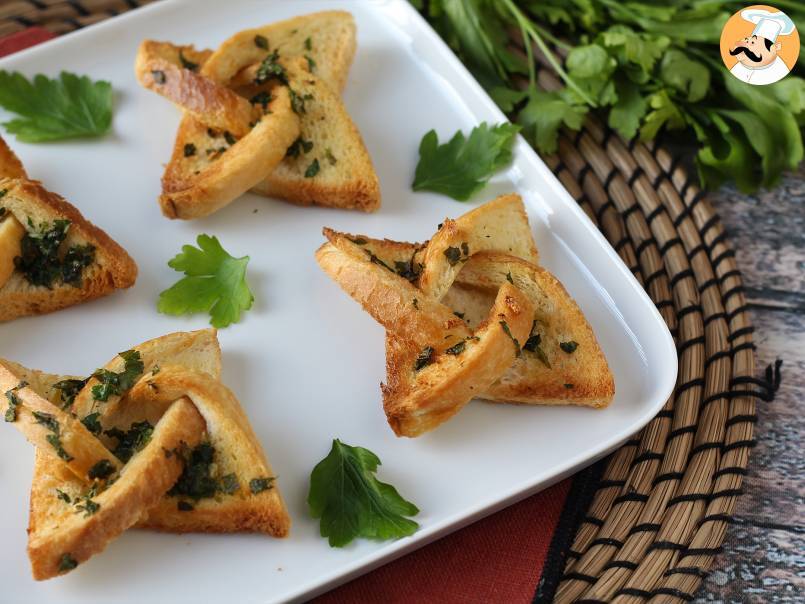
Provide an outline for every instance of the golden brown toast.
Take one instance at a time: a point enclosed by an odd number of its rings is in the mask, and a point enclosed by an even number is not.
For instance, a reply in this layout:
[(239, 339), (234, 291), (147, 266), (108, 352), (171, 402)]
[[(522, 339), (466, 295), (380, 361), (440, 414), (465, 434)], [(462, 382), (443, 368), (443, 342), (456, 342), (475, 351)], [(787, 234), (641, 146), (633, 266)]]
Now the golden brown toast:
[[(104, 549), (111, 540), (131, 526), (178, 532), (260, 532), (281, 537), (287, 535), (290, 521), (271, 468), (241, 406), (231, 392), (219, 382), (220, 350), (214, 329), (195, 332), (170, 334), (136, 346), (141, 366), (135, 367), (134, 386), (123, 392), (110, 394), (105, 402), (97, 399), (92, 389), (104, 385), (96, 376), (78, 384), (71, 393), (63, 380), (76, 379), (29, 370), (14, 363), (0, 360), (0, 391), (11, 391), (17, 399), (13, 424), (37, 446), (29, 528), (29, 554), (35, 579), (46, 579), (68, 571)], [(101, 369), (118, 374), (129, 366), (120, 355)], [(106, 460), (108, 476), (97, 478), (99, 460)], [(33, 412), (48, 414), (47, 422), (38, 421)], [(85, 419), (89, 411), (98, 414), (93, 421)]]
[[(614, 396), (614, 383), (605, 358), (585, 317), (559, 281), (547, 270), (537, 265), (538, 254), (520, 197), (506, 194), (454, 220), (445, 220), (432, 240), (419, 244), (376, 239), (324, 230), (327, 241), (315, 254), (320, 265), (349, 295), (386, 328), (387, 382), (383, 387), (384, 406), (391, 426), (398, 435), (415, 436), (438, 425), (472, 398), (530, 404), (574, 404), (595, 407), (607, 406)], [(477, 366), (474, 354), (489, 336), (489, 325), (500, 313), (506, 316), (509, 340), (516, 340), (519, 353), (508, 358), (497, 350)], [(465, 375), (440, 369), (446, 362), (476, 368)], [(514, 300), (521, 313), (506, 313), (501, 296)], [(421, 358), (427, 361), (418, 371)]]
[[(130, 287), (136, 280), (137, 266), (125, 250), (100, 229), (85, 219), (78, 209), (56, 194), (47, 190), (37, 181), (28, 180), (21, 163), (0, 137), (0, 322), (28, 315), (43, 314), (110, 294), (115, 290)], [(43, 247), (35, 245), (48, 230), (55, 237), (64, 237), (55, 250), (55, 256), (42, 256)], [(59, 235), (63, 228), (67, 229), (65, 234)], [(54, 267), (56, 260), (61, 266)]]
[[(254, 192), (303, 205), (317, 205), (374, 212), (381, 204), (378, 178), (360, 134), (344, 107), (338, 93), (344, 86), (355, 49), (355, 25), (351, 15), (343, 11), (324, 11), (236, 33), (213, 53), (146, 40), (140, 47), (135, 67), (139, 80), (144, 86), (165, 96), (185, 110), (177, 135), (173, 153), (163, 177), (162, 211), (169, 217), (192, 218), (197, 214), (174, 212), (167, 200), (169, 195), (184, 183), (193, 181), (214, 162), (218, 162), (240, 134), (249, 131), (255, 122), (254, 111), (267, 102), (267, 84), (255, 84), (262, 62), (270, 59), (288, 71), (277, 76), (277, 80), (286, 80), (300, 124), (298, 136), (283, 147), (283, 161), (265, 172), (262, 179), (250, 188)], [(243, 193), (242, 181), (229, 188), (227, 198)], [(181, 52), (193, 57), (192, 65), (201, 65), (196, 71), (186, 68), (187, 60), (181, 61)], [(221, 192), (201, 187), (208, 197), (220, 198)], [(271, 143), (280, 146), (285, 141), (276, 137)], [(229, 176), (221, 175), (218, 181), (229, 182)], [(215, 209), (222, 204), (207, 203)]]
[[(163, 191), (159, 199), (163, 214), (170, 218), (192, 219), (209, 215), (230, 203), (259, 182), (267, 172), (273, 170), (285, 157), (287, 149), (299, 135), (299, 120), (292, 108), (288, 88), (276, 87), (266, 113), (243, 138), (237, 139), (227, 132), (216, 131), (185, 119), (180, 127), (171, 160), (162, 179)], [(190, 133), (188, 123), (193, 129), (193, 136), (183, 136)]]
[(356, 48), (356, 29), (353, 16), (347, 11), (334, 10), (318, 12), (295, 17), (256, 28), (241, 31), (224, 41), (202, 68), (202, 73), (217, 82), (236, 87), (251, 83), (254, 79), (259, 65), (269, 50), (277, 50), (280, 57), (310, 57), (314, 73), (337, 92), (343, 91)]

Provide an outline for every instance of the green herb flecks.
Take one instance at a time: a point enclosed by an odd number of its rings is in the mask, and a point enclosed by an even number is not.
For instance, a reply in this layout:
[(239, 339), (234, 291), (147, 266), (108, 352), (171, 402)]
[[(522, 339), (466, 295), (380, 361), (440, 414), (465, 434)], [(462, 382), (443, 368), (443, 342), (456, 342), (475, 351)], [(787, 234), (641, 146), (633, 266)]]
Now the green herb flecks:
[(433, 357), (435, 350), (432, 346), (427, 346), (419, 353), (415, 361), (414, 368), (415, 371), (418, 371), (429, 365), (433, 362)]
[(311, 37), (307, 37), (304, 41), (304, 46), (305, 50), (310, 51), (312, 50), (312, 42)]
[(545, 353), (541, 347), (541, 335), (536, 332), (538, 322), (535, 320), (532, 324), (532, 326), (529, 337), (523, 347), (523, 349), (534, 354), (546, 367), (550, 369), (551, 365)]
[(131, 388), (144, 371), (144, 365), (138, 350), (131, 350), (118, 353), (124, 362), (124, 370), (118, 373), (103, 369), (97, 370), (92, 376), (100, 382), (92, 386), (92, 394), (94, 401), (107, 402), (110, 395), (121, 395)]
[(304, 176), (306, 178), (311, 178), (315, 176), (319, 173), (320, 169), (320, 165), (317, 158), (310, 164), (305, 171)]
[(62, 261), (61, 272), (61, 277), (63, 282), (74, 287), (80, 287), (83, 269), (91, 265), (95, 259), (95, 246), (89, 245), (75, 245), (70, 247), (65, 254)]
[(466, 345), (466, 341), (463, 340), (450, 347), (445, 350), (446, 354), (457, 356), (464, 352)]
[(306, 54), (305, 53), (304, 57), (307, 61), (308, 69), (311, 73), (315, 70), (316, 66), (316, 62), (315, 61), (310, 55)]
[(522, 353), (521, 347), (519, 341), (513, 335), (508, 324), (505, 320), (501, 320), (499, 323), (504, 331), (509, 337), (512, 341), (514, 345), (515, 349), (516, 357), (521, 357)]
[(292, 110), (299, 115), (306, 114), (306, 102), (314, 99), (313, 95), (309, 93), (301, 94), (297, 93), (294, 89), (290, 88), (289, 89), (290, 98)]
[(314, 145), (313, 141), (306, 140), (299, 136), (286, 151), (286, 157), (294, 158), (299, 157), (302, 153), (307, 154), (313, 149)]
[(53, 389), (59, 390), (62, 410), (69, 410), (72, 406), (77, 395), (86, 384), (89, 379), (67, 379), (54, 383), (52, 386)]
[(572, 354), (576, 350), (578, 346), (577, 342), (571, 340), (566, 342), (560, 342), (559, 345), (562, 351), (568, 354)]
[(273, 488), (274, 477), (258, 477), (250, 480), (249, 485), (250, 492), (254, 495), (256, 495), (269, 489)]
[(264, 35), (257, 34), (254, 38), (254, 42), (255, 46), (264, 50), (268, 50), (269, 46), (268, 40)]
[(173, 496), (188, 497), (197, 501), (201, 499), (214, 497), (219, 488), (219, 482), (212, 474), (212, 467), (214, 462), (215, 450), (209, 442), (204, 442), (191, 449), (180, 450), (179, 453), (184, 463), (184, 469), (176, 483), (167, 494)]
[(415, 252), (408, 261), (395, 261), (395, 272), (402, 277), (411, 282), (414, 282), (419, 276), (424, 266), (420, 263), (415, 262), (416, 252)]
[(21, 381), (18, 385), (5, 392), (5, 396), (8, 402), (8, 406), (4, 415), (5, 422), (14, 423), (17, 419), (17, 409), (21, 403), (21, 402), (16, 392), (28, 385), (26, 381)]
[(514, 284), (513, 278), (512, 277), (511, 272), (507, 272), (506, 274), (506, 278), (509, 283)]
[(391, 272), (397, 272), (384, 261), (377, 256), (369, 250), (364, 250), (367, 254), (371, 262), (378, 265), (383, 267)]
[(328, 146), (325, 150), (325, 157), (328, 161), (331, 166), (333, 166), (337, 164), (337, 160), (333, 154), (331, 149)]
[(271, 95), (266, 91), (261, 91), (253, 95), (250, 99), (250, 103), (254, 105), (260, 104), (264, 112), (267, 110), (268, 105), (272, 99)]
[(459, 248), (451, 246), (444, 250), (444, 254), (448, 261), (451, 266), (455, 266), (460, 261), (461, 257), (461, 252)]
[(68, 572), (74, 569), (78, 566), (78, 562), (68, 553), (64, 553), (60, 559), (58, 569), (60, 573)]
[(129, 430), (124, 431), (117, 428), (111, 428), (103, 433), (111, 438), (116, 439), (117, 443), (112, 452), (121, 462), (126, 463), (138, 452), (144, 448), (151, 440), (154, 429), (153, 425), (146, 420), (132, 423)]
[(87, 415), (81, 419), (81, 422), (89, 432), (95, 435), (101, 434), (103, 428), (100, 422), (100, 412), (94, 412)]
[(91, 467), (88, 473), (88, 478), (91, 480), (104, 480), (110, 477), (115, 471), (115, 467), (108, 459), (102, 459)]
[(91, 486), (88, 491), (75, 499), (74, 506), (77, 514), (82, 513), (84, 518), (88, 518), (99, 511), (102, 506), (92, 499), (98, 494), (98, 488), (97, 483)]
[(262, 84), (272, 79), (275, 79), (288, 86), (288, 79), (286, 69), (278, 62), (279, 58), (279, 51), (276, 49), (266, 57), (261, 63), (257, 70), (254, 82), (256, 84)]
[(219, 490), (223, 493), (228, 495), (232, 495), (240, 489), (240, 484), (237, 475), (233, 473), (231, 473), (222, 477), (220, 483)]
[(237, 140), (233, 134), (228, 131), (224, 131), (224, 137), (227, 143), (231, 146), (235, 144), (236, 144)]
[(64, 461), (68, 462), (74, 459), (64, 448), (59, 435), (57, 434), (48, 434), (46, 437), (46, 441), (52, 446), (56, 453), (58, 457)]
[(57, 488), (55, 489), (57, 497), (57, 498), (65, 503), (70, 504), (72, 501), (71, 497), (65, 492)]
[(60, 438), (60, 426), (55, 417), (51, 414), (33, 411), (32, 415), (37, 424), (41, 425), (51, 433), (46, 436), (46, 440), (54, 449), (58, 457), (64, 461), (68, 462), (74, 459), (64, 448)]
[(420, 526), (408, 517), (416, 515), (419, 511), (415, 505), (402, 497), (392, 485), (378, 481), (375, 475), (381, 462), (375, 454), (364, 448), (351, 446), (334, 439), (330, 453), (311, 471), (310, 488), (307, 500), (311, 517), (320, 519), (320, 535), (327, 538), (331, 547), (343, 547), (356, 538), (380, 540), (393, 539), (412, 535)]
[(182, 49), (179, 52), (179, 57), (182, 67), (191, 71), (195, 72), (199, 69), (199, 64), (191, 61), (187, 59), (184, 55)]
[(56, 220), (51, 224), (43, 221), (37, 228), (29, 218), (27, 231), (20, 243), (21, 255), (14, 258), (14, 265), (31, 285), (51, 288), (56, 280), (80, 288), (83, 269), (93, 263), (95, 256), (95, 248), (90, 245), (75, 245), (68, 248), (64, 254), (60, 254), (71, 224), (69, 220)]
[(32, 415), (36, 423), (43, 426), (51, 432), (58, 435), (60, 432), (60, 426), (57, 419), (52, 414), (36, 411), (32, 411)]

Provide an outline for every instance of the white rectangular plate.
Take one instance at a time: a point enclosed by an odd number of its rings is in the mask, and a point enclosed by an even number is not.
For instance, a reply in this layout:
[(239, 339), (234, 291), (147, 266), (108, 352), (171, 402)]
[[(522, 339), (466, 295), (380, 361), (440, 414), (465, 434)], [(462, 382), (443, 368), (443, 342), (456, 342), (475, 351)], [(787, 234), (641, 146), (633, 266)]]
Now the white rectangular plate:
[[(0, 356), (55, 373), (87, 374), (117, 353), (151, 337), (206, 326), (206, 317), (174, 318), (156, 313), (156, 296), (179, 277), (165, 262), (200, 233), (215, 234), (233, 255), (250, 255), (249, 278), (257, 301), (243, 322), (219, 333), (224, 353), (224, 381), (239, 397), (274, 467), (293, 520), (291, 536), (283, 541), (256, 535), (168, 535), (130, 530), (99, 555), (66, 577), (39, 584), (30, 579), (25, 534), (33, 450), (12, 428), (0, 426), (0, 587), (3, 601), (79, 603), (163, 601), (180, 602), (215, 601), (264, 602), (297, 599), (318, 593), (554, 483), (615, 448), (647, 422), (671, 393), (678, 364), (670, 335), (655, 308), (613, 250), (524, 140), (516, 142), (513, 164), (470, 202), (461, 204), (439, 195), (410, 191), (419, 141), (433, 127), (442, 140), (485, 121), (496, 123), (506, 119), (451, 52), (406, 1), (193, 1), (160, 2), (0, 61), (1, 69), (55, 75), (62, 69), (111, 81), (116, 94), (113, 132), (103, 139), (26, 146), (8, 137), (31, 175), (69, 200), (131, 252), (141, 270), (134, 289), (50, 315), (0, 324)], [(543, 263), (561, 279), (591, 322), (615, 376), (617, 397), (607, 410), (472, 404), (435, 431), (413, 440), (396, 438), (385, 422), (378, 385), (384, 378), (384, 331), (317, 267), (313, 254), (322, 241), (322, 226), (414, 242), (428, 238), (445, 216), (455, 217), (501, 193), (515, 191), (524, 197)], [(334, 6), (352, 11), (358, 24), (358, 49), (343, 98), (374, 160), (382, 186), (383, 208), (374, 215), (296, 206), (248, 194), (214, 216), (193, 222), (166, 221), (157, 204), (162, 166), (170, 154), (180, 113), (166, 100), (137, 86), (132, 69), (137, 46), (144, 37), (213, 48), (235, 31)], [(371, 449), (384, 461), (379, 475), (420, 507), (420, 529), (413, 537), (387, 543), (359, 542), (344, 549), (330, 549), (307, 514), (306, 501), (310, 469), (328, 453), (332, 438)]]

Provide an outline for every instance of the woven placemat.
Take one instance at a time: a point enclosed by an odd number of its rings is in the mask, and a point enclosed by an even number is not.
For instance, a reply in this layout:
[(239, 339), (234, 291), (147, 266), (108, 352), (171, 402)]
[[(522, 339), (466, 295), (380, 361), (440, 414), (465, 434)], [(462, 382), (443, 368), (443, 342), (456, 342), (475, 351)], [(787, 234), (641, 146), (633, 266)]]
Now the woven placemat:
[[(721, 222), (704, 195), (680, 165), (682, 156), (673, 156), (657, 142), (625, 141), (593, 118), (578, 132), (561, 134), (557, 154), (543, 159), (606, 237), (655, 302), (676, 341), (679, 358), (679, 375), (676, 389), (659, 414), (647, 426), (593, 470), (587, 514), (563, 528), (576, 533), (569, 550), (565, 549), (547, 564), (564, 566), (564, 573), (555, 585), (542, 584), (537, 598), (564, 602), (690, 601), (720, 548), (741, 488), (752, 446), (756, 399), (769, 400), (780, 377), (769, 370), (765, 380), (755, 378), (755, 360), (751, 326), (740, 273)], [(34, 25), (62, 34), (155, 0), (14, 0), (0, 4), (0, 37)], [(543, 73), (539, 80), (547, 89), (557, 83)]]

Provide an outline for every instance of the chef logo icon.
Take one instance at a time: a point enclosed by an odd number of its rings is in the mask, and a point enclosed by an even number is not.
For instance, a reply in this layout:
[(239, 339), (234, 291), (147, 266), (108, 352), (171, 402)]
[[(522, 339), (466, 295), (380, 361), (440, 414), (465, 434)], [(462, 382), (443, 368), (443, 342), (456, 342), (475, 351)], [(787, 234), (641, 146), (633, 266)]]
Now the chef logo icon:
[(744, 82), (754, 85), (767, 85), (778, 81), (787, 75), (794, 66), (798, 58), (800, 45), (798, 32), (792, 20), (784, 13), (770, 6), (756, 5), (736, 12), (727, 22), (722, 30), (720, 45), (722, 59), (733, 76)]

